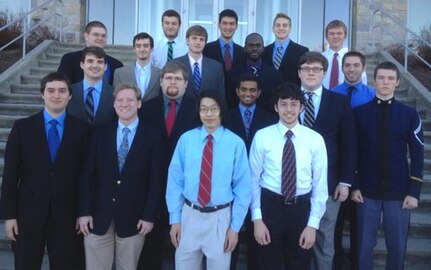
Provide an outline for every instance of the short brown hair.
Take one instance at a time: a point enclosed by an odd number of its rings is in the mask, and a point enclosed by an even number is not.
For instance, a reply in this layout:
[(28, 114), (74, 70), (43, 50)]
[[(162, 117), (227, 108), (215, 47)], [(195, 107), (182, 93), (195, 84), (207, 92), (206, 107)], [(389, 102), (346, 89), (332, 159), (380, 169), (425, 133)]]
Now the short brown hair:
[(330, 29), (337, 28), (341, 27), (343, 30), (345, 35), (347, 35), (347, 27), (345, 23), (339, 20), (334, 20), (330, 22), (329, 22), (325, 29), (325, 36), (327, 36), (329, 28)]
[(131, 89), (132, 90), (136, 93), (136, 97), (138, 101), (141, 100), (141, 93), (140, 89), (136, 86), (131, 84), (121, 83), (117, 85), (114, 90), (113, 93), (114, 101), (116, 98), (116, 97), (120, 91), (127, 89)]
[(316, 62), (320, 63), (322, 66), (324, 71), (326, 72), (328, 68), (328, 62), (326, 58), (320, 53), (312, 51), (310, 51), (305, 53), (299, 58), (298, 63), (298, 70), (300, 69), (302, 65), (306, 63), (308, 64)]
[(97, 58), (99, 59), (103, 59), (105, 62), (106, 65), (106, 54), (102, 48), (95, 46), (90, 46), (85, 48), (84, 49), (81, 54), (80, 62), (83, 63), (85, 62), (85, 59), (87, 55), (93, 55)]
[(186, 32), (186, 38), (188, 39), (191, 35), (202, 36), (205, 38), (205, 43), (207, 40), (208, 36), (207, 32), (205, 28), (199, 25), (195, 25), (190, 27), (189, 27), (187, 31)]
[(188, 81), (189, 74), (187, 68), (181, 62), (174, 60), (166, 63), (164, 67), (162, 69), (160, 73), (160, 80), (163, 79), (164, 75), (167, 73), (174, 73), (178, 71), (182, 71), (181, 72), (185, 81)]
[(90, 33), (92, 29), (92, 28), (97, 27), (105, 29), (105, 31), (107, 31), (106, 27), (102, 22), (98, 21), (93, 21), (89, 22), (86, 26), (84, 31), (86, 32), (84, 33)]
[(72, 94), (71, 82), (69, 78), (66, 74), (59, 72), (52, 72), (48, 74), (41, 80), (40, 86), (40, 90), (41, 94), (44, 94), (45, 89), (48, 82), (56, 81), (60, 81), (64, 82), (67, 86), (69, 92), (69, 96), (73, 95)]
[(273, 21), (273, 26), (274, 26), (277, 19), (282, 18), (287, 19), (289, 21), (289, 25), (291, 25), (291, 19), (287, 14), (283, 13), (277, 13)]

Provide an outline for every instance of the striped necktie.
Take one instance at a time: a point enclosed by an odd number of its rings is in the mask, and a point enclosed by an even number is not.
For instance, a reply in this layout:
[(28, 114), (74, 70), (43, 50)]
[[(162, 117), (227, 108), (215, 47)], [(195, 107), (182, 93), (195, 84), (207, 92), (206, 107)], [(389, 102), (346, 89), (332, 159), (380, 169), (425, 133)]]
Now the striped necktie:
[(95, 116), (94, 109), (94, 103), (93, 92), (95, 89), (94, 87), (90, 87), (89, 86), (88, 91), (85, 101), (85, 110), (87, 118), (90, 123), (93, 123), (94, 121), (94, 114)]
[(212, 170), (213, 150), (212, 135), (207, 135), (207, 142), (204, 147), (201, 164), (200, 178), (198, 194), (198, 201), (201, 206), (205, 207), (211, 199), (211, 182)]
[(175, 41), (169, 41), (167, 42), (168, 46), (167, 57), (167, 62), (171, 61), (173, 58), (173, 45), (171, 45), (175, 43)]
[(200, 90), (201, 82), (201, 77), (199, 67), (199, 63), (197, 62), (194, 63), (193, 75), (195, 87), (195, 94), (198, 95)]
[(286, 137), (286, 141), (283, 149), (282, 164), (282, 184), (281, 191), (284, 196), (286, 201), (291, 200), (295, 196), (296, 190), (296, 164), (295, 149), (292, 140), (293, 132), (290, 130), (288, 130), (285, 135)]
[(226, 43), (224, 46), (224, 63), (225, 69), (226, 71), (230, 70), (232, 65), (232, 61), (230, 53), (230, 49), (229, 44)]
[(281, 64), (283, 56), (283, 48), (281, 45), (277, 48), (273, 63), (274, 67), (278, 70)]
[(304, 122), (304, 126), (311, 128), (312, 128), (315, 120), (314, 103), (312, 97), (314, 93), (312, 92), (307, 92), (305, 93), (309, 96), (308, 97), (307, 103), (305, 107)]

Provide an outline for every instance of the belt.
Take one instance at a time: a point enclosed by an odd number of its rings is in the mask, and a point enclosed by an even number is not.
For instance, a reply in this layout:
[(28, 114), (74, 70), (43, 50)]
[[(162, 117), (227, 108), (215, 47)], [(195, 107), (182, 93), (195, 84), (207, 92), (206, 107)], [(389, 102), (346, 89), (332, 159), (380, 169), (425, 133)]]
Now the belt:
[(286, 200), (284, 196), (268, 190), (269, 189), (262, 188), (262, 195), (266, 196), (284, 204), (289, 205), (299, 204), (302, 203), (310, 201), (311, 194), (310, 192), (305, 194), (296, 196), (289, 200)]
[(192, 208), (193, 209), (203, 213), (209, 213), (217, 211), (225, 208), (230, 206), (231, 204), (231, 202), (221, 205), (212, 206), (206, 207), (202, 207), (198, 205), (191, 203), (189, 200), (185, 199), (185, 204)]

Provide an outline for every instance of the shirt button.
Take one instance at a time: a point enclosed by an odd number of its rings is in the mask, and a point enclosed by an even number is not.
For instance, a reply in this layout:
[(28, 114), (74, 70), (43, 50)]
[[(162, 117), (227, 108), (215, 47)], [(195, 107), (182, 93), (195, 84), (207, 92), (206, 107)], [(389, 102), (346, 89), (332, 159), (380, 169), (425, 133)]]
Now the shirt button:
[(114, 197), (112, 200), (112, 202), (115, 202), (116, 201)]
[(119, 179), (117, 182), (117, 185), (120, 185), (121, 183), (121, 181)]

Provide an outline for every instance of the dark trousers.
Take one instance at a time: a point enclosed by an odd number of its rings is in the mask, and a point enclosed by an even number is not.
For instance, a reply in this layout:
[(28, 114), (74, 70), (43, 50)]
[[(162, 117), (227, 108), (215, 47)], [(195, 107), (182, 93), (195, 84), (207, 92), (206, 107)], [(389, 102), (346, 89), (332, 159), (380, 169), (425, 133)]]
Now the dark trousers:
[(261, 207), (263, 220), (269, 231), (271, 239), (271, 243), (267, 245), (258, 245), (258, 253), (259, 269), (264, 270), (273, 269), (280, 270), (284, 262), (285, 269), (299, 270), (306, 270), (310, 268), (311, 250), (302, 249), (299, 245), (299, 240), (300, 236), (307, 224), (310, 212), (310, 201), (288, 205), (284, 204), (284, 197), (262, 188), (261, 199)]
[(256, 241), (254, 237), (254, 230), (253, 223), (251, 220), (251, 215), (249, 211), (244, 221), (243, 231), (242, 229), (239, 237), (239, 242), (232, 253), (231, 257), (231, 261), (230, 270), (236, 270), (239, 253), (239, 249), (240, 243), (245, 242), (246, 246), (247, 270), (258, 270), (257, 251), (257, 247), (258, 243)]
[(85, 259), (83, 241), (82, 235), (77, 235), (75, 229), (75, 224), (65, 227), (64, 222), (60, 225), (53, 221), (50, 214), (48, 215), (46, 223), (39, 229), (29, 231), (21, 228), (18, 220), (19, 234), (16, 238), (17, 242), (12, 242), (12, 247), (15, 259), (15, 270), (40, 270), (46, 246), (48, 252), (49, 264), (51, 270), (74, 270), (85, 269)]

